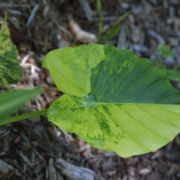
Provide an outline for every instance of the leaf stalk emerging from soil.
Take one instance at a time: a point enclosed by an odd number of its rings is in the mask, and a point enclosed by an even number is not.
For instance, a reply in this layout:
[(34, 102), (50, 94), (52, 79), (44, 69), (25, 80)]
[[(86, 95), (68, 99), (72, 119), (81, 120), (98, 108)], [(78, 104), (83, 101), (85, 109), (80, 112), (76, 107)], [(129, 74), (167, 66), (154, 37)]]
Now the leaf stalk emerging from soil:
[(44, 110), (33, 112), (24, 113), (22, 114), (11, 117), (8, 118), (0, 121), (0, 125), (3, 125), (16, 122), (19, 121), (27, 119), (29, 119), (40, 116), (46, 116), (47, 114), (47, 109), (44, 109)]

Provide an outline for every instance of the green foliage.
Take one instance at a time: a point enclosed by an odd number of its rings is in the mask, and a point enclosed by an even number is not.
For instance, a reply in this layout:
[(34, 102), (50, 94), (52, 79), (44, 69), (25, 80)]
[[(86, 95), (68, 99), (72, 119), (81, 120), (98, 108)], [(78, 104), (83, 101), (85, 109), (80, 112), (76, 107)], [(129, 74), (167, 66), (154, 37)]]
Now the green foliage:
[(54, 102), (50, 107), (48, 111), (48, 119), (68, 132), (74, 132), (94, 147), (110, 151), (114, 151), (122, 157), (127, 157), (154, 151), (163, 146), (173, 139), (180, 131), (180, 99), (180, 92), (169, 84), (167, 73), (163, 70), (157, 68), (148, 60), (139, 58), (130, 51), (126, 50), (121, 50), (111, 46), (97, 45), (85, 45), (74, 48), (67, 48), (55, 50), (49, 53), (45, 58), (44, 65), (48, 70), (59, 90), (66, 93)]
[(12, 83), (16, 83), (20, 78), (21, 74), (19, 64), (17, 57), (18, 57), (18, 52), (15, 46), (12, 42), (10, 38), (10, 33), (6, 22), (3, 22), (0, 33), (0, 87), (6, 87), (10, 84)]
[[(7, 88), (10, 83), (14, 83), (18, 81), (20, 79), (20, 75), (21, 75), (19, 63), (17, 59), (18, 53), (17, 49), (16, 48), (11, 41), (10, 37), (10, 33), (7, 25), (6, 22), (3, 22), (0, 33), (0, 87), (5, 87)], [(0, 93), (0, 125), (4, 125), (7, 124), (11, 122), (11, 120), (7, 119), (20, 108), (24, 105), (25, 102), (29, 100), (36, 95), (43, 91), (42, 90), (38, 88), (35, 89), (10, 91), (4, 91)], [(18, 117), (12, 121), (17, 121), (18, 121)]]
[[(110, 151), (114, 151), (122, 157), (127, 157), (154, 151), (163, 146), (173, 139), (180, 132), (180, 92), (171, 85), (168, 79), (171, 73), (155, 67), (150, 61), (138, 57), (130, 51), (126, 50), (121, 50), (111, 46), (91, 44), (93, 45), (85, 45), (74, 48), (67, 48), (55, 50), (47, 54), (43, 64), (49, 71), (56, 85), (60, 91), (64, 92), (64, 95), (56, 100), (50, 107), (48, 111), (48, 118), (57, 125), (69, 132), (74, 132), (94, 147)], [(39, 94), (42, 90), (38, 88), (36, 89), (11, 91), (0, 93), (0, 125), (2, 125), (38, 115), (46, 114), (46, 111), (34, 112), (13, 117), (9, 117), (23, 106), (26, 101)], [(9, 31), (6, 24), (3, 24), (0, 34), (0, 86), (6, 87), (11, 83), (15, 83), (20, 77), (20, 69), (17, 59), (17, 50), (10, 40)], [(115, 27), (105, 39), (112, 38), (117, 31)]]
[(102, 0), (96, 0), (96, 6), (99, 18), (98, 23), (98, 42), (103, 43), (107, 41), (111, 40), (116, 36), (117, 36), (120, 31), (120, 26), (123, 21), (127, 18), (130, 13), (131, 12), (127, 12), (122, 15), (119, 16), (111, 26), (104, 31), (103, 32), (103, 27), (104, 11), (104, 4)]
[(8, 124), (9, 122), (5, 120), (9, 117), (9, 116), (16, 112), (17, 110), (23, 106), (25, 102), (29, 100), (33, 97), (41, 93), (43, 89), (37, 88), (33, 89), (10, 91), (0, 93), (0, 105), (1, 103), (0, 110), (0, 125)]
[(171, 47), (165, 44), (160, 44), (157, 49), (161, 57), (162, 56), (164, 58), (170, 57), (173, 58), (175, 57), (175, 53), (171, 48)]
[(126, 12), (128, 13), (125, 13), (117, 18), (117, 20), (112, 24), (113, 25), (109, 27), (106, 31), (102, 33), (100, 40), (101, 43), (102, 41), (102, 43), (112, 39), (118, 35), (120, 31), (121, 23), (127, 18), (130, 13), (131, 12)]

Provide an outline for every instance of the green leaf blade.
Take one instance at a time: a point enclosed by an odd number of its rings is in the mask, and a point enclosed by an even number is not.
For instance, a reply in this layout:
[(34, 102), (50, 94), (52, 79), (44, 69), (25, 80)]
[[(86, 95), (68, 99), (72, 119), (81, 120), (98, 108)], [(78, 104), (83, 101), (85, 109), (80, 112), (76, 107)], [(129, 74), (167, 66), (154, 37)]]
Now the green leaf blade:
[(20, 108), (24, 105), (24, 103), (42, 92), (42, 89), (40, 88), (34, 88), (36, 89), (19, 90), (4, 92), (0, 94), (0, 125), (2, 125), (7, 122), (5, 121), (3, 121), (7, 118), (12, 114), (14, 113)]
[[(111, 46), (93, 45), (96, 51), (100, 51), (101, 57), (96, 57), (99, 53), (94, 53), (90, 57), (91, 49), (84, 45), (77, 48), (70, 48), (73, 52), (74, 62), (71, 64), (68, 53), (56, 61), (56, 65), (63, 69), (65, 63), (68, 61), (69, 65), (67, 63), (63, 74), (57, 70), (55, 82), (60, 85), (57, 87), (66, 94), (53, 103), (48, 110), (48, 119), (65, 130), (76, 134), (93, 146), (104, 150), (113, 151), (123, 157), (128, 157), (154, 151), (171, 141), (180, 131), (180, 92), (173, 87), (170, 83), (166, 71), (154, 67), (153, 64), (145, 59), (139, 58), (131, 52), (127, 50), (120, 50)], [(92, 66), (87, 66), (85, 71), (77, 68), (79, 61), (88, 58), (88, 62), (96, 60)], [(47, 67), (51, 73), (55, 68), (48, 65)], [(86, 82), (88, 89), (84, 88), (82, 81)], [(72, 76), (80, 77), (80, 81)], [(71, 72), (71, 77), (67, 72)], [(85, 67), (87, 64), (83, 64)], [(73, 82), (75, 85), (69, 82)], [(62, 86), (66, 83), (66, 86)]]
[(21, 76), (21, 72), (18, 60), (18, 51), (14, 44), (12, 42), (10, 37), (10, 33), (7, 25), (6, 22), (3, 22), (0, 33), (0, 86), (5, 87), (9, 85), (10, 84), (15, 83), (19, 80)]

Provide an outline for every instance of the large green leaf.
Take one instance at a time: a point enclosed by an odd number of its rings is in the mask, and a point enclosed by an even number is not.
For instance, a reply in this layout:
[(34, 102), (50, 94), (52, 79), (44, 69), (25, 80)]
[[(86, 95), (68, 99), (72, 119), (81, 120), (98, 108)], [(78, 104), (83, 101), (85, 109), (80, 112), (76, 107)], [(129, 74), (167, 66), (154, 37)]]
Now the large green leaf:
[(7, 118), (13, 113), (14, 113), (20, 108), (24, 105), (24, 103), (42, 92), (42, 89), (38, 88), (34, 88), (36, 89), (17, 90), (11, 91), (0, 93), (0, 125), (6, 124), (4, 123), (7, 121), (3, 121)]
[(0, 33), (0, 86), (8, 86), (9, 84), (17, 82), (20, 78), (21, 74), (19, 63), (17, 57), (18, 59), (18, 53), (17, 49), (10, 39), (10, 33), (7, 25), (6, 22), (3, 22)]
[[(121, 50), (110, 46), (96, 45), (86, 45), (75, 48), (70, 48), (55, 50), (48, 55), (45, 60), (45, 65), (49, 70), (51, 75), (54, 73), (52, 77), (56, 77), (55, 81), (60, 91), (61, 89), (65, 94), (54, 102), (49, 109), (48, 114), (49, 120), (69, 132), (74, 132), (90, 144), (95, 147), (110, 151), (114, 151), (122, 157), (127, 157), (154, 151), (163, 146), (173, 139), (180, 131), (180, 97), (180, 92), (175, 89), (168, 81), (168, 77), (165, 71), (154, 67), (150, 61), (136, 57), (132, 52), (125, 50)], [(86, 66), (90, 62), (95, 60), (97, 61), (91, 66)], [(83, 85), (83, 76), (85, 79), (87, 90)], [(90, 52), (94, 48), (96, 53)], [(77, 68), (80, 62), (81, 68)], [(69, 56), (69, 52), (73, 53)], [(49, 64), (53, 62), (53, 66)], [(56, 66), (57, 71), (54, 70)], [(87, 63), (81, 63), (85, 61)]]

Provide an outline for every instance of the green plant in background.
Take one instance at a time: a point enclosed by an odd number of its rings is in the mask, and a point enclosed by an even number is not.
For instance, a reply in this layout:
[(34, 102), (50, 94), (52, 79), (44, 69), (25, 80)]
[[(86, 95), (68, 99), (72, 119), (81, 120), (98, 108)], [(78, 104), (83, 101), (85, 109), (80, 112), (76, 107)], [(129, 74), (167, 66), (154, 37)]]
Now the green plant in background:
[(103, 20), (104, 12), (103, 1), (101, 0), (96, 0), (96, 6), (99, 18), (98, 21), (98, 39), (100, 40), (101, 39), (101, 35), (103, 31)]
[(171, 47), (165, 44), (160, 44), (157, 49), (158, 53), (159, 51), (160, 56), (162, 56), (164, 58), (169, 58), (167, 57), (174, 58), (175, 57), (175, 53), (171, 48)]
[(7, 87), (9, 84), (17, 82), (20, 78), (21, 74), (19, 63), (17, 57), (18, 59), (18, 51), (15, 46), (11, 41), (10, 37), (10, 33), (8, 28), (6, 22), (3, 22), (1, 27), (0, 36), (0, 86), (3, 87)]
[(113, 24), (104, 32), (102, 32), (100, 40), (100, 42), (104, 43), (105, 42), (111, 40), (119, 34), (120, 30), (120, 26), (123, 21), (127, 18), (130, 13), (131, 12), (127, 12), (117, 18)]
[[(48, 110), (48, 119), (55, 124), (66, 131), (75, 133), (80, 137), (93, 146), (108, 151), (113, 151), (123, 157), (127, 157), (154, 151), (171, 141), (180, 131), (180, 92), (171, 85), (168, 79), (168, 75), (166, 71), (156, 67), (149, 61), (145, 59), (137, 57), (133, 52), (126, 50), (121, 50), (112, 46), (92, 44), (90, 45), (84, 45), (73, 48), (66, 48), (54, 50), (48, 53), (43, 62), (43, 66), (48, 69), (58, 89), (65, 94), (53, 102)], [(42, 90), (38, 88), (28, 90), (4, 91), (0, 93), (0, 125), (2, 125), (41, 115), (46, 115), (46, 110), (21, 114), (22, 115), (10, 116), (14, 113), (28, 100), (42, 92)], [(9, 53), (13, 54), (11, 50), (6, 51), (6, 46), (2, 46), (5, 53), (9, 58)], [(6, 79), (1, 73), (0, 78)], [(9, 42), (9, 36), (6, 37)]]
[(50, 107), (48, 111), (48, 119), (61, 128), (69, 132), (73, 132), (93, 146), (98, 148), (110, 151), (114, 151), (119, 155), (123, 157), (127, 157), (154, 151), (171, 141), (180, 131), (180, 92), (175, 89), (170, 83), (166, 71), (155, 67), (150, 61), (138, 57), (130, 51), (126, 50), (121, 50), (112, 46), (102, 45), (94, 45), (85, 45), (74, 48), (67, 48), (55, 50), (51, 52), (46, 56), (43, 64), (49, 71), (57, 87), (64, 95), (56, 100)]
[[(0, 125), (8, 124), (8, 123), (17, 121), (16, 117), (11, 118), (11, 115), (24, 105), (25, 102), (29, 100), (33, 97), (41, 93), (42, 89), (38, 88), (22, 90), (7, 90), (8, 86), (12, 83), (16, 83), (20, 79), (21, 73), (19, 64), (18, 59), (18, 51), (15, 46), (12, 42), (10, 38), (10, 33), (7, 25), (6, 22), (3, 22), (0, 33), (0, 89), (6, 89), (6, 92), (5, 90), (1, 90), (0, 95)], [(23, 115), (24, 119), (26, 119), (27, 115)], [(17, 115), (18, 119), (20, 118)]]
[(103, 28), (104, 11), (104, 4), (102, 0), (96, 0), (96, 6), (99, 18), (98, 23), (98, 42), (101, 43), (105, 43), (107, 41), (111, 40), (116, 36), (117, 36), (120, 31), (120, 26), (123, 21), (127, 18), (130, 13), (130, 11), (127, 12), (122, 15), (121, 15), (117, 18), (113, 24), (104, 31)]
[[(173, 60), (176, 56), (176, 54), (172, 48), (168, 45), (164, 44), (160, 44), (157, 49), (157, 50), (159, 54), (163, 59), (167, 58), (171, 58)], [(180, 80), (180, 71), (177, 70), (179, 69), (170, 69), (166, 70), (168, 74), (170, 80), (177, 81), (179, 82)]]

